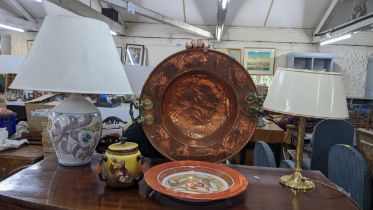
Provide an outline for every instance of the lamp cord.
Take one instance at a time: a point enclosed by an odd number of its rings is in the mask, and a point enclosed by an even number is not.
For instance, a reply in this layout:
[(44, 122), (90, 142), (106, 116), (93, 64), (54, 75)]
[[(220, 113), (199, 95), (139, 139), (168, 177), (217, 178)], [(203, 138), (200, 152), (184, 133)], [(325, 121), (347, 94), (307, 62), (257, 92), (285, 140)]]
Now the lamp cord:
[(353, 198), (352, 199), (349, 193), (348, 193), (340, 187), (336, 187), (332, 185), (324, 183), (325, 182), (318, 181), (316, 180), (303, 177), (304, 182), (306, 180), (310, 181), (323, 185), (327, 187), (335, 190), (340, 192), (349, 198), (354, 204), (356, 206), (360, 209), (361, 209), (361, 208)]

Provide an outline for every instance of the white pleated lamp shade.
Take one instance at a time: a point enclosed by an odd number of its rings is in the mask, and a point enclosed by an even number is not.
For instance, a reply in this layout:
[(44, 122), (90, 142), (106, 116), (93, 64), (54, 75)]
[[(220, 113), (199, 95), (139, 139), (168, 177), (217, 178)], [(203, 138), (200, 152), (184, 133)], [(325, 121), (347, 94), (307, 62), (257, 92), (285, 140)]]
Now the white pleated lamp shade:
[(338, 73), (317, 71), (286, 69), (277, 69), (273, 80), (263, 105), (264, 109), (275, 112), (280, 113), (298, 116), (331, 119), (344, 119), (349, 117), (347, 107), (345, 92), (342, 75)]
[(45, 19), (29, 53), (22, 65), (20, 71), (11, 85), (11, 89), (18, 89), (73, 93), (98, 94), (104, 93), (111, 94), (133, 94), (118, 54), (109, 28), (107, 24), (98, 20), (83, 17), (69, 16), (47, 16)]

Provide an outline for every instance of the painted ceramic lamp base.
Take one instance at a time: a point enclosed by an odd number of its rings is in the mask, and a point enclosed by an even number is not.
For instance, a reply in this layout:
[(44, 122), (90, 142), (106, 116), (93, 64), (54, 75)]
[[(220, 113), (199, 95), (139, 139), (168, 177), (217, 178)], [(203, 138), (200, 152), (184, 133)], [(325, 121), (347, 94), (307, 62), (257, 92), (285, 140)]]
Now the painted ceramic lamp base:
[(89, 164), (91, 161), (91, 157), (97, 145), (101, 135), (102, 125), (102, 119), (99, 110), (91, 103), (78, 94), (73, 94), (67, 98), (60, 104), (51, 110), (48, 120), (48, 132), (54, 149), (58, 158), (59, 165), (68, 166), (79, 166)]

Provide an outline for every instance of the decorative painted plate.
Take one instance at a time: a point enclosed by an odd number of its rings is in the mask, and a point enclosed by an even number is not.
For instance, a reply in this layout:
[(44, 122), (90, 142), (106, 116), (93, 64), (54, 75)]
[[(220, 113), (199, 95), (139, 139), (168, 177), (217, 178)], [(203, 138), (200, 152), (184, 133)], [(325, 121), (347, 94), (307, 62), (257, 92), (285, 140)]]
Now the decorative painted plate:
[(245, 177), (238, 172), (232, 169), (218, 164), (198, 161), (176, 161), (174, 162), (170, 162), (158, 165), (147, 170), (145, 174), (145, 182), (153, 189), (159, 192), (182, 200), (202, 202), (229, 198), (237, 195), (246, 190), (248, 183)]
[(140, 109), (140, 115), (149, 120), (142, 127), (147, 137), (151, 143), (158, 151), (171, 160), (195, 160), (211, 162), (221, 162), (227, 160), (241, 150), (247, 143), (255, 130), (257, 119), (247, 114), (247, 110), (256, 105), (248, 103), (245, 99), (249, 93), (256, 92), (255, 86), (248, 72), (236, 60), (225, 54), (211, 50), (204, 52), (200, 49), (193, 49), (179, 52), (168, 57), (155, 68), (144, 85), (140, 99), (147, 102), (147, 106)]

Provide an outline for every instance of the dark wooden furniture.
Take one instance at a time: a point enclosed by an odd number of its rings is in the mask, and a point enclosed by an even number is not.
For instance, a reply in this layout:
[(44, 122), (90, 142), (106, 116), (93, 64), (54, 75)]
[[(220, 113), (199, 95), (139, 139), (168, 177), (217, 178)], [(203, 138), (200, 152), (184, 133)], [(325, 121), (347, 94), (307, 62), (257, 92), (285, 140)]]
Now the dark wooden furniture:
[(267, 143), (283, 143), (285, 133), (284, 130), (274, 123), (270, 121), (266, 121), (266, 125), (262, 127), (257, 127), (255, 130), (253, 135), (250, 140), (251, 142), (254, 141), (263, 141)]
[(254, 133), (251, 138), (249, 142), (239, 154), (237, 154), (235, 160), (239, 163), (248, 165), (252, 165), (253, 163), (253, 153), (254, 143), (257, 141), (263, 141), (269, 144), (271, 144), (277, 162), (279, 163), (279, 162), (281, 158), (282, 144), (284, 139), (285, 134), (284, 130), (274, 123), (270, 121), (266, 121), (266, 122), (265, 126), (261, 127), (256, 127)]
[(0, 152), (0, 180), (1, 180), (8, 175), (11, 171), (16, 170), (16, 169), (26, 165), (31, 165), (43, 159), (43, 155), (42, 148), (41, 146), (21, 146), (20, 148), (7, 150)]
[(357, 149), (362, 153), (368, 164), (368, 166), (370, 170), (371, 176), (373, 176), (373, 132), (365, 129), (360, 128), (356, 130), (357, 144)]
[[(14, 208), (23, 209), (37, 209), (41, 210), (46, 209), (50, 210), (57, 209), (88, 209), (92, 210), (101, 209), (109, 210), (120, 209), (176, 209), (161, 204), (150, 199), (140, 197), (138, 188), (125, 189), (119, 190), (105, 187), (103, 182), (98, 180), (95, 169), (97, 164), (97, 159), (95, 158), (93, 164), (83, 167), (71, 167), (67, 168), (58, 165), (56, 157), (52, 156), (8, 178), (0, 183), (0, 209), (10, 209)], [(320, 209), (327, 210), (331, 209), (346, 210), (359, 210), (343, 193), (321, 184), (316, 183), (316, 190), (309, 192), (300, 192), (296, 195), (291, 191), (282, 187), (278, 182), (280, 176), (290, 172), (289, 170), (272, 168), (262, 168), (245, 166), (229, 165), (243, 174), (247, 179), (249, 184), (247, 190), (242, 195), (242, 200), (238, 201), (230, 209), (271, 210), (285, 210), (294, 209), (309, 210)], [(305, 171), (304, 175), (308, 177), (330, 185), (331, 183), (319, 171)]]
[(371, 129), (373, 125), (373, 101), (372, 99), (364, 98), (347, 98), (347, 102), (349, 113), (350, 118), (349, 120), (353, 125), (356, 129), (357, 128)]

